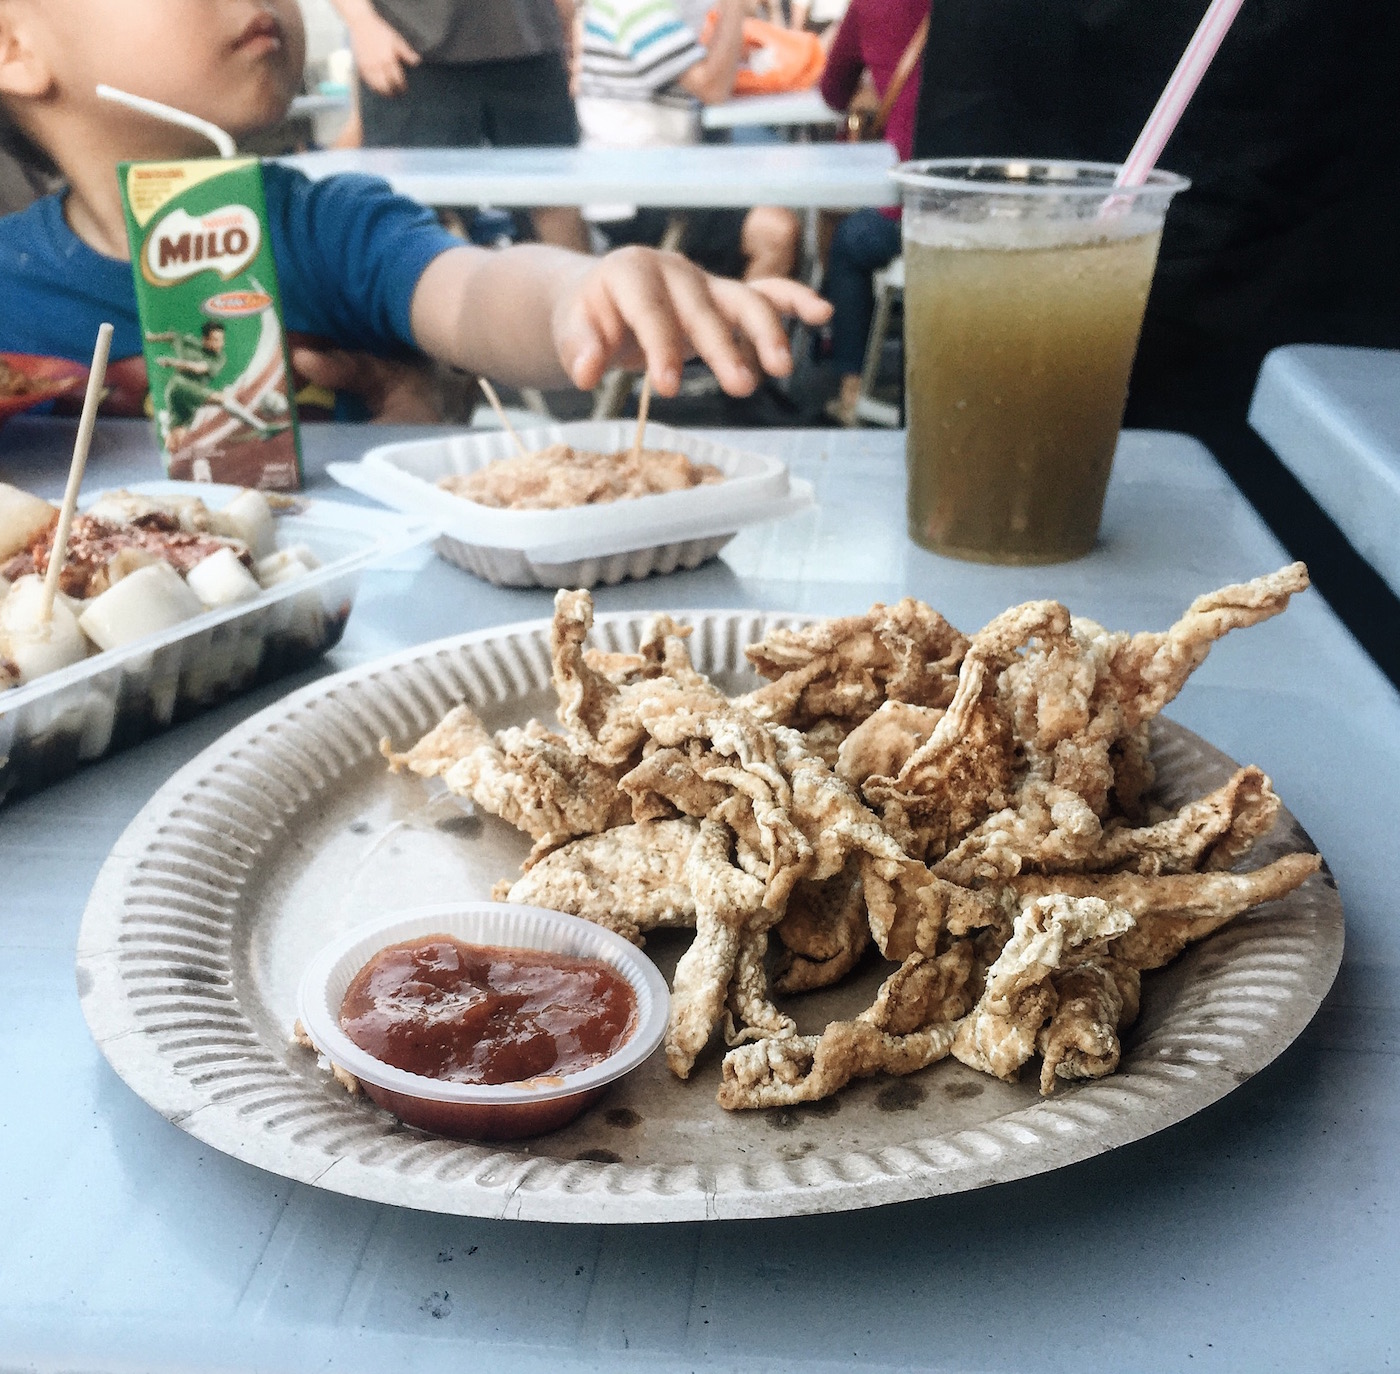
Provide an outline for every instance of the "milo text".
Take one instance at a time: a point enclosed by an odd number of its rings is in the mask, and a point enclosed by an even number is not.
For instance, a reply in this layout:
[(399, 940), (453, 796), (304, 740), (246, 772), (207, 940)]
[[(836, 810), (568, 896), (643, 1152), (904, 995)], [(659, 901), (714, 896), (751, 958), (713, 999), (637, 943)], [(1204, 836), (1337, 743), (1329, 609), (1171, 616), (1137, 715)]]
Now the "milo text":
[(245, 205), (222, 206), (197, 220), (179, 208), (163, 218), (147, 238), (142, 256), (142, 270), (148, 281), (156, 285), (182, 281), (207, 269), (215, 269), (226, 282), (241, 272), (257, 257), (262, 241), (261, 227), (255, 215)]

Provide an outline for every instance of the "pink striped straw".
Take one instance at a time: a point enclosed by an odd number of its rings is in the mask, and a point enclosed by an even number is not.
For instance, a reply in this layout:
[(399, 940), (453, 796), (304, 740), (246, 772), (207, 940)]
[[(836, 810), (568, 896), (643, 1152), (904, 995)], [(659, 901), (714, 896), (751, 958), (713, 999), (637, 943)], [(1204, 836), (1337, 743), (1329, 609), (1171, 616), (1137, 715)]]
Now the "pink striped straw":
[(1114, 185), (1121, 188), (1140, 187), (1150, 174), (1242, 5), (1244, 0), (1213, 0), (1118, 175)]

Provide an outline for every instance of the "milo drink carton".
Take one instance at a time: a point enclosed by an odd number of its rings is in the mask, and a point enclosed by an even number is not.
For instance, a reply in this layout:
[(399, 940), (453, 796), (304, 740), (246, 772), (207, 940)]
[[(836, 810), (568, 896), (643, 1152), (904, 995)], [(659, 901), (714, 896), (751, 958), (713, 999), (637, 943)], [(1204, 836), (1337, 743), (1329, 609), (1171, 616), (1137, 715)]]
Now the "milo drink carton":
[(261, 166), (256, 159), (122, 163), (118, 171), (126, 215), (152, 407), (169, 477), (293, 490), (300, 485), (300, 449), (289, 359), (267, 217)]

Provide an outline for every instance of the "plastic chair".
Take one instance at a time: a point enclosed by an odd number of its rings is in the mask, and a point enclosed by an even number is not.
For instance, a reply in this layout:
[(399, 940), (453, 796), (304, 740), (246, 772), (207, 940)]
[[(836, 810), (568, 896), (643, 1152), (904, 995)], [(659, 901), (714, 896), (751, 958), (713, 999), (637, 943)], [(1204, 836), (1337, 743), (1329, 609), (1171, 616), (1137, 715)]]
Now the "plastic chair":
[(901, 405), (878, 399), (874, 394), (895, 300), (902, 299), (904, 288), (904, 261), (901, 255), (873, 275), (874, 309), (854, 412), (855, 422), (899, 429), (902, 422)]

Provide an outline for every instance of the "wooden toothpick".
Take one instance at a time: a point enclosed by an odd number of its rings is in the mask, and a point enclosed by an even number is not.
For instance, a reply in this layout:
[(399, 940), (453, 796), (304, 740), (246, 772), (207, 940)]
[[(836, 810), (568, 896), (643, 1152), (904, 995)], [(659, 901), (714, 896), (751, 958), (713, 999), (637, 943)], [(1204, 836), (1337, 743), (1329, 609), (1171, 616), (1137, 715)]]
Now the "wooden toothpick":
[(523, 457), (528, 452), (519, 435), (509, 420), (493, 386), (485, 377), (479, 377), (478, 381), (481, 388), (495, 412), (503, 427), (514, 441), (519, 452)]
[(649, 374), (644, 374), (640, 393), (638, 409), (638, 417), (632, 450), (632, 461), (637, 461), (640, 456), (649, 409), (651, 387)]
[(40, 604), (40, 620), (46, 622), (50, 619), (63, 565), (66, 559), (68, 539), (87, 460), (104, 384), (113, 331), (111, 323), (103, 323), (99, 329), (71, 463), (69, 475), (56, 529)]

